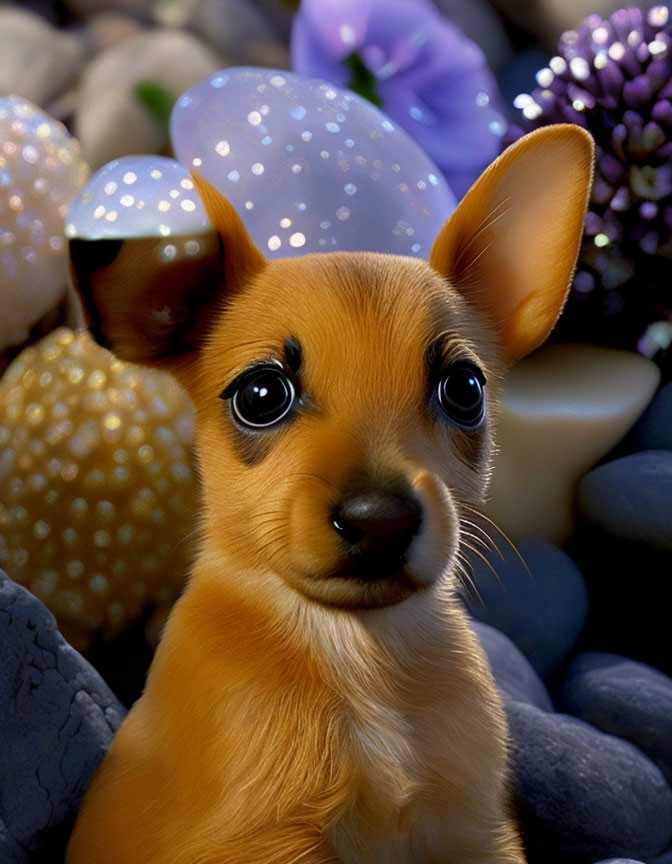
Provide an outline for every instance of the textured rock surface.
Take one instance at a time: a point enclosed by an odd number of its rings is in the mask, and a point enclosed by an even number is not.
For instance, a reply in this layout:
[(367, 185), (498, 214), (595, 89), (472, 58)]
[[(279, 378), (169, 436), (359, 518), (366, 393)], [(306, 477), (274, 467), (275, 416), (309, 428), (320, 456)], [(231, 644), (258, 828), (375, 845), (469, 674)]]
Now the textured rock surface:
[(664, 773), (668, 781), (672, 783), (672, 679), (656, 670), (627, 658), (595, 652), (578, 655), (569, 665), (558, 693), (559, 708), (590, 723), (601, 730), (628, 740), (639, 747)]
[(546, 711), (553, 711), (553, 705), (542, 681), (516, 645), (503, 633), (487, 624), (476, 621), (472, 625), (488, 657), (496, 683), (507, 697), (532, 705)]
[(22, 864), (26, 861), (54, 864), (59, 860), (80, 801), (92, 774), (104, 755), (124, 715), (124, 709), (97, 673), (58, 633), (53, 617), (40, 602), (0, 571), (0, 766), (0, 861), (4, 864)]
[(569, 654), (584, 624), (588, 609), (588, 595), (583, 577), (569, 556), (560, 549), (540, 540), (531, 538), (517, 544), (520, 555), (500, 536), (493, 535), (501, 554), (482, 551), (490, 566), (477, 556), (470, 557), (476, 591), (465, 591), (465, 603), (472, 616), (501, 630), (515, 643), (542, 677), (547, 678)]
[(639, 750), (630, 743), (600, 732), (582, 721), (562, 714), (546, 713), (530, 705), (509, 701), (507, 711), (513, 742), (513, 765), (520, 817), (530, 861), (548, 864), (578, 864), (618, 856), (647, 859), (665, 851), (672, 840), (672, 792), (660, 770)]
[(503, 408), (498, 435), (500, 450), (495, 464), (488, 514), (515, 542), (527, 536), (536, 536), (560, 544), (567, 539), (573, 527), (573, 500), (577, 484), (585, 473), (611, 450), (636, 421), (654, 394), (660, 376), (656, 365), (638, 354), (588, 345), (552, 345), (543, 348), (514, 366), (506, 379), (502, 398)]

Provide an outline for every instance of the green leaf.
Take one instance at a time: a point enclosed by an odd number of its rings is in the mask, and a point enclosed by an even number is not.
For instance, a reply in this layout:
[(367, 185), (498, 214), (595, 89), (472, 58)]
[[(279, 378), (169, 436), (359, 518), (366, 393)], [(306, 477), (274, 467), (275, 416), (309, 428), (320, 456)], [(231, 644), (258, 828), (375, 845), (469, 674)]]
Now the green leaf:
[(159, 126), (161, 126), (168, 133), (170, 115), (175, 101), (171, 93), (158, 83), (153, 81), (141, 81), (136, 84), (133, 92), (135, 97), (142, 107), (147, 110)]
[(380, 108), (383, 104), (382, 100), (376, 91), (376, 77), (368, 68), (364, 63), (357, 51), (353, 51), (340, 62), (349, 69), (351, 73), (350, 79), (346, 86), (350, 89)]

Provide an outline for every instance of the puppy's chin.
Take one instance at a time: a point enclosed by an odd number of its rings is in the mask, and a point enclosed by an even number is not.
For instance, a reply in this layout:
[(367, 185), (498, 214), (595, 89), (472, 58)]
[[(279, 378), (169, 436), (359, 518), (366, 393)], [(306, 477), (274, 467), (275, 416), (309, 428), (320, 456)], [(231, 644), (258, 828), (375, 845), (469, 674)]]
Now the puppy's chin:
[(338, 567), (324, 574), (305, 576), (292, 582), (292, 587), (308, 598), (323, 605), (344, 609), (372, 609), (395, 605), (405, 600), (413, 594), (426, 588), (436, 580), (420, 579), (408, 563), (402, 563), (385, 571), (368, 572), (363, 568)]

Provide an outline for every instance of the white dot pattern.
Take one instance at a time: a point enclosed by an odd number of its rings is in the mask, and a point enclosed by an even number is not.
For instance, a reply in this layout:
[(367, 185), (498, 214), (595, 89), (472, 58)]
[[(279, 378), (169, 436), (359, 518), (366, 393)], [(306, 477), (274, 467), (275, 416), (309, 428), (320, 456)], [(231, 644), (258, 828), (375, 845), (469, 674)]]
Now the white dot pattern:
[(28, 330), (61, 299), (65, 286), (64, 220), (65, 208), (78, 192), (88, 173), (77, 142), (69, 136), (65, 128), (31, 103), (19, 97), (0, 97), (0, 298), (2, 305), (0, 315), (0, 351), (9, 345), (19, 344), (27, 338)]
[[(229, 199), (243, 219), (254, 241), (272, 258), (320, 251), (365, 250), (428, 257), (434, 238), (454, 208), (455, 199), (438, 169), (409, 136), (367, 101), (335, 86), (282, 71), (242, 68), (223, 71), (190, 89), (177, 103), (171, 121), (172, 146), (183, 165), (198, 165), (199, 172)], [(413, 231), (398, 230), (401, 222)]]
[[(135, 156), (121, 158), (110, 163), (94, 174), (71, 205), (66, 218), (66, 237), (92, 239), (164, 236), (191, 236), (213, 232), (187, 170), (174, 160), (157, 156)], [(227, 141), (219, 141), (222, 147)]]

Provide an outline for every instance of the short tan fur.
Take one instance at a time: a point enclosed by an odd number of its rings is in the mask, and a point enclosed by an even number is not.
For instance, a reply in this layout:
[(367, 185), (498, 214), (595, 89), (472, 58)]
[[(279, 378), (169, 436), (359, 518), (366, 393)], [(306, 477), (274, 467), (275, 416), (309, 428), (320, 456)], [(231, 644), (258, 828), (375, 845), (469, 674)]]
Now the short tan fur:
[[(111, 287), (93, 281), (83, 298), (101, 339), (123, 358), (158, 364), (176, 373), (194, 400), (203, 494), (201, 549), (186, 590), (169, 617), (142, 696), (128, 714), (87, 793), (68, 849), (68, 864), (519, 864), (526, 860), (509, 804), (506, 719), (484, 655), (466, 620), (456, 592), (467, 521), (484, 500), (493, 452), (498, 386), (507, 365), (543, 342), (561, 311), (578, 251), (592, 173), (592, 140), (579, 127), (559, 126), (533, 132), (504, 153), (472, 188), (437, 238), (429, 262), (370, 253), (335, 253), (266, 262), (227, 201), (199, 177), (194, 179), (224, 248), (220, 285), (201, 302), (182, 303), (175, 285), (165, 292), (176, 313), (158, 319), (131, 281)], [(357, 490), (408, 490), (423, 512), (400, 569), (369, 577), (348, 565), (352, 557), (333, 523), (335, 510)], [(245, 369), (258, 362), (293, 368), (301, 399), (291, 419), (252, 433), (233, 421), (231, 400), (218, 398)], [(462, 428), (436, 410), (429, 368), (465, 362), (479, 368), (487, 381), (485, 418), (477, 428)], [(169, 354), (171, 319), (188, 334), (191, 349)], [(122, 313), (110, 290), (122, 295)]]

